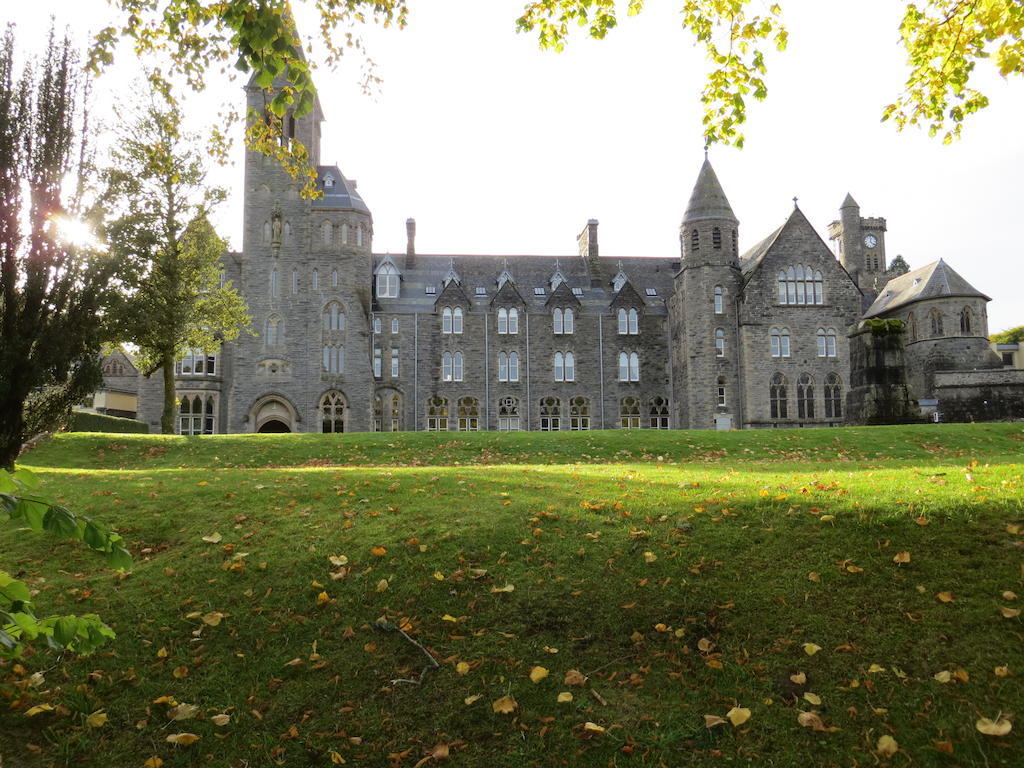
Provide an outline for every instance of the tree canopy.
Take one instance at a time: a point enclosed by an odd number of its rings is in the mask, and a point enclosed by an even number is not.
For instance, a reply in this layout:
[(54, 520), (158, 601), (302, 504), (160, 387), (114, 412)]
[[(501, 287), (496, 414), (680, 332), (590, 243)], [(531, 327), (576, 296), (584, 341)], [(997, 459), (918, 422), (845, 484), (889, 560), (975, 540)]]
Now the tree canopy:
[[(183, 75), (194, 88), (203, 88), (210, 67), (232, 67), (251, 75), (255, 84), (268, 89), (266, 120), (249, 120), (248, 142), (278, 160), (295, 175), (307, 170), (304, 150), (298, 142), (286, 147), (277, 141), (281, 119), (288, 111), (299, 117), (313, 108), (316, 92), (301, 40), (294, 27), (289, 0), (252, 3), (247, 0), (110, 0), (126, 17), (123, 26), (106, 28), (97, 35), (90, 62), (97, 69), (111, 61), (118, 39), (128, 37), (139, 55), (161, 51), (170, 53), (172, 73)], [(989, 104), (988, 96), (976, 87), (976, 65), (988, 62), (1004, 77), (1024, 73), (1024, 5), (1018, 0), (921, 0), (907, 4), (897, 33), (906, 51), (908, 74), (898, 100), (880, 108), (880, 119), (892, 121), (899, 129), (920, 125), (947, 143), (958, 137), (966, 118)], [(747, 104), (768, 95), (766, 52), (786, 47), (788, 36), (781, 5), (772, 3), (756, 13), (751, 0), (679, 0), (682, 33), (707, 54), (708, 66), (701, 96), (705, 141), (743, 146)], [(592, 38), (602, 39), (620, 24), (620, 17), (641, 14), (646, 0), (530, 0), (515, 23), (518, 31), (535, 35), (542, 49), (563, 50), (577, 27)], [(319, 37), (328, 52), (326, 64), (334, 65), (347, 50), (366, 54), (360, 30), (367, 22), (400, 29), (408, 23), (408, 0), (315, 0), (320, 19)], [(376, 81), (371, 59), (366, 58), (365, 83)], [(166, 87), (164, 76), (156, 71), (153, 79)]]
[(991, 341), (998, 343), (1008, 344), (1024, 342), (1024, 325), (1008, 329), (998, 333), (993, 334), (990, 338)]

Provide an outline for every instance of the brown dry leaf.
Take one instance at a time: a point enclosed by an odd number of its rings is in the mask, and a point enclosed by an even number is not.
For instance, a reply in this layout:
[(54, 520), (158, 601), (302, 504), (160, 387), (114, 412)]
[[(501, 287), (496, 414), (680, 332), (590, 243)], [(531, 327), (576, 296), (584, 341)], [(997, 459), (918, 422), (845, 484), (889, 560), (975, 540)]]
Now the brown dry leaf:
[(532, 682), (536, 684), (549, 676), (549, 670), (541, 666), (534, 666), (531, 670), (529, 676)]
[(173, 677), (180, 679), (188, 676), (189, 672), (188, 668), (185, 666), (180, 666), (175, 668), (172, 672)]
[(584, 731), (595, 733), (604, 733), (606, 729), (604, 727), (592, 722), (588, 721), (584, 725)]
[(884, 757), (892, 757), (899, 749), (898, 744), (892, 736), (885, 734), (878, 739), (876, 746), (876, 750), (878, 754)]
[(705, 637), (703, 637), (698, 640), (697, 646), (699, 650), (705, 653), (709, 652), (716, 646), (712, 641)]
[(573, 701), (573, 693), (566, 691), (559, 693), (556, 699), (558, 703), (569, 703)]
[(861, 573), (864, 569), (860, 567), (851, 564), (847, 566), (846, 570), (851, 573)]
[(196, 715), (199, 710), (198, 706), (185, 703), (181, 703), (168, 710), (167, 714), (173, 721), (178, 721), (190, 719)]
[(573, 669), (567, 671), (564, 677), (564, 684), (571, 686), (582, 686), (586, 684), (587, 678), (577, 670)]
[(915, 523), (920, 526), (928, 526), (930, 521), (922, 515), (915, 519)]
[(936, 598), (941, 602), (946, 603), (950, 603), (955, 602), (956, 599), (953, 593), (949, 591), (944, 591), (937, 593)]
[(223, 726), (227, 725), (230, 721), (230, 715), (226, 714), (218, 714), (211, 717), (211, 721), (218, 726)]
[(510, 714), (518, 708), (518, 704), (512, 696), (506, 695), (492, 702), (492, 708), (493, 712), (503, 714)]
[(940, 741), (934, 743), (935, 748), (940, 752), (947, 754), (953, 754), (954, 750), (952, 742), (948, 741)]
[(1005, 606), (999, 606), (1000, 612), (1004, 618), (1015, 618), (1021, 615), (1021, 609), (1007, 607)]
[(429, 756), (436, 760), (447, 759), (450, 755), (449, 745), (445, 744), (438, 744), (430, 752)]
[(823, 649), (815, 643), (804, 643), (802, 646), (804, 651), (807, 655), (812, 656)]
[(797, 685), (804, 685), (806, 682), (806, 676), (804, 672), (799, 672), (789, 676), (791, 682)]
[(494, 586), (490, 589), (491, 593), (508, 593), (513, 592), (515, 588), (513, 584), (508, 583), (501, 587)]
[(371, 547), (370, 551), (371, 555), (378, 556), (382, 556), (387, 553), (387, 549), (383, 546), (377, 546)]
[(282, 665), (286, 667), (298, 666), (304, 663), (303, 659), (296, 657), (291, 660)]
[(218, 626), (226, 616), (225, 614), (218, 612), (210, 612), (203, 615), (201, 618), (204, 623), (210, 626)]
[(202, 541), (209, 543), (216, 544), (222, 540), (222, 536), (217, 532), (202, 537)]
[(199, 740), (201, 736), (191, 733), (179, 733), (166, 736), (166, 742), (179, 746), (189, 746)]
[(808, 573), (808, 580), (813, 582), (820, 583), (821, 579), (818, 573), (813, 571)]
[(1010, 675), (1008, 666), (998, 666), (994, 668), (994, 672), (995, 676), (1004, 678)]
[(802, 726), (810, 728), (815, 731), (822, 732), (828, 731), (818, 714), (814, 712), (800, 712), (798, 716), (798, 723)]
[(747, 722), (751, 716), (751, 710), (747, 708), (734, 707), (727, 712), (726, 716), (733, 726), (737, 727)]
[(165, 762), (157, 756), (153, 756), (147, 759), (143, 765), (143, 768), (161, 768)]
[(723, 724), (727, 721), (725, 719), (719, 716), (715, 715), (711, 715), (705, 714), (704, 716), (706, 728), (712, 728), (719, 725)]
[(893, 562), (899, 564), (903, 564), (908, 563), (912, 560), (909, 551), (901, 551), (896, 554), (893, 558)]
[(381, 579), (377, 584), (375, 590), (379, 593), (387, 590), (389, 586), (389, 583), (387, 579)]
[(976, 729), (983, 734), (993, 736), (1006, 736), (1012, 729), (1012, 724), (1010, 720), (1005, 717), (1000, 712), (994, 720), (986, 718), (981, 718), (976, 721)]

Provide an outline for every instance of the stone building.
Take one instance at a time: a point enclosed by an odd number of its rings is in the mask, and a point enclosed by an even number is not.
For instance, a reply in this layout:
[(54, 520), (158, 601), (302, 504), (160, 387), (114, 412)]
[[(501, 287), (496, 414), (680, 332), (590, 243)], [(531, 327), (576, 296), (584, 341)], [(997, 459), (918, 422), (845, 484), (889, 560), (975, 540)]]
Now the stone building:
[[(246, 297), (256, 334), (245, 334), (215, 354), (190, 354), (177, 365), (178, 428), (182, 433), (313, 432), (428, 430), (574, 430), (612, 428), (716, 428), (828, 426), (846, 423), (851, 353), (848, 334), (863, 317), (906, 317), (910, 332), (907, 354), (919, 397), (932, 397), (933, 371), (987, 366), (985, 298), (941, 262), (907, 274), (901, 258), (886, 264), (884, 218), (864, 218), (849, 195), (827, 231), (837, 250), (832, 251), (797, 206), (779, 228), (742, 254), (739, 222), (711, 165), (705, 157), (680, 225), (680, 254), (656, 258), (601, 256), (596, 219), (588, 222), (578, 237), (578, 252), (564, 257), (422, 254), (415, 250), (415, 221), (409, 219), (405, 254), (374, 254), (372, 211), (338, 167), (319, 164), (322, 111), (318, 103), (309, 115), (286, 119), (282, 141), (300, 140), (309, 150), (322, 197), (304, 200), (295, 181), (257, 152), (246, 151), (243, 251), (224, 256), (225, 275)], [(156, 375), (140, 380), (139, 417), (158, 428), (163, 381)], [(261, 107), (262, 91), (248, 88), (248, 107)]]

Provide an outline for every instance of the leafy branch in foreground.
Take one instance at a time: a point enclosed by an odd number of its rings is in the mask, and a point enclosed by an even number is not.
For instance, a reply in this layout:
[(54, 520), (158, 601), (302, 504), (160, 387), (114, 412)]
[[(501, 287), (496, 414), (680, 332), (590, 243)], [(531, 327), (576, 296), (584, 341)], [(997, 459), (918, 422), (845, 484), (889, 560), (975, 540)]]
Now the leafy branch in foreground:
[[(25, 583), (0, 570), (0, 658), (20, 657), (33, 642), (40, 640), (49, 648), (88, 654), (116, 635), (114, 631), (93, 614), (38, 617), (33, 609), (30, 590)], [(38, 485), (38, 479), (26, 469), (10, 472), (0, 469), (0, 519), (27, 524), (35, 532), (46, 532), (83, 542), (93, 550), (105, 554), (108, 566), (120, 571), (129, 570), (132, 561), (120, 535), (109, 530), (87, 517), (75, 515), (64, 507), (52, 504), (31, 493)]]

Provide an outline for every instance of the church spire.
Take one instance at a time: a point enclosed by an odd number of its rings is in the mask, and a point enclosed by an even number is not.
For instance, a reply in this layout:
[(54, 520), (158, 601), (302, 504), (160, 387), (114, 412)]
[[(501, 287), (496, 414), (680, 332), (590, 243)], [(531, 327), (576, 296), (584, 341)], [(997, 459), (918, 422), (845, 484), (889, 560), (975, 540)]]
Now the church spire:
[(684, 225), (703, 220), (714, 219), (739, 224), (735, 216), (710, 161), (705, 157), (694, 187), (683, 218)]

